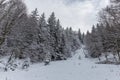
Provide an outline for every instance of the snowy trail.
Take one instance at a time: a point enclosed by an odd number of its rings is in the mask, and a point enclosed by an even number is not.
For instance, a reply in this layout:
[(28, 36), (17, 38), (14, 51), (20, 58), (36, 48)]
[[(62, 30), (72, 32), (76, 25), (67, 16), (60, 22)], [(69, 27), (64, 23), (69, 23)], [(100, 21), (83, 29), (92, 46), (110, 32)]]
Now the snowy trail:
[[(93, 63), (95, 62), (95, 61), (85, 58), (84, 57), (84, 49), (82, 48), (78, 50), (77, 50), (75, 55), (72, 58), (65, 61), (61, 61), (51, 62), (51, 64), (47, 66), (45, 66), (42, 64), (36, 64), (31, 66), (28, 71), (24, 71), (18, 70), (11, 72), (13, 71), (5, 72), (0, 72), (0, 80), (7, 80), (5, 79), (10, 80), (120, 80), (120, 66), (112, 65), (102, 65)], [(81, 60), (79, 60), (79, 56), (81, 56)]]

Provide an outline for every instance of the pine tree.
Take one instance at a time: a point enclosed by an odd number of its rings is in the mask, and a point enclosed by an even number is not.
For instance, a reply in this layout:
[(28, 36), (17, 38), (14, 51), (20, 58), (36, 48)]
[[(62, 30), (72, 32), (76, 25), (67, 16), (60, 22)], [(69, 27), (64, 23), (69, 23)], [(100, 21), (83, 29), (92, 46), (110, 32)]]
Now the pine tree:
[(82, 43), (82, 35), (80, 29), (78, 31), (78, 37), (81, 43)]
[[(11, 55), (11, 53), (14, 53), (15, 57), (15, 59), (18, 58), (20, 59), (29, 58), (31, 62), (41, 62), (45, 60), (46, 59), (46, 55), (50, 55), (51, 60), (62, 60), (72, 56), (71, 51), (74, 51), (80, 47), (80, 41), (78, 37), (78, 33), (72, 30), (72, 28), (63, 29), (58, 18), (58, 21), (55, 16), (54, 12), (52, 13), (48, 19), (48, 22), (46, 22), (45, 15), (44, 13), (39, 17), (38, 13), (37, 8), (29, 15), (27, 13), (26, 5), (21, 1), (23, 0), (11, 0), (7, 1), (1, 0), (0, 3), (0, 53), (2, 56), (5, 55)], [(82, 39), (82, 36), (81, 37)]]

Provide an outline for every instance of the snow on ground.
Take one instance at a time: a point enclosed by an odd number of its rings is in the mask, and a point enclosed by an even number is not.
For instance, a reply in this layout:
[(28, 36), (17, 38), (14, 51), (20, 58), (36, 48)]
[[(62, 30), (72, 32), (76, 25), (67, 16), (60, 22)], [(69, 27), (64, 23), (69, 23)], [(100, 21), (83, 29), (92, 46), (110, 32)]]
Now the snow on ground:
[(4, 72), (0, 72), (0, 80), (120, 80), (120, 66), (118, 65), (111, 65), (95, 64), (95, 62), (96, 60), (85, 58), (84, 54), (85, 50), (82, 48), (78, 50), (77, 50), (75, 55), (71, 58), (67, 60), (61, 61), (59, 61), (51, 62), (50, 65), (44, 66), (44, 64), (43, 63), (31, 65), (28, 69), (24, 70), (20, 70), (19, 68), (19, 70)]

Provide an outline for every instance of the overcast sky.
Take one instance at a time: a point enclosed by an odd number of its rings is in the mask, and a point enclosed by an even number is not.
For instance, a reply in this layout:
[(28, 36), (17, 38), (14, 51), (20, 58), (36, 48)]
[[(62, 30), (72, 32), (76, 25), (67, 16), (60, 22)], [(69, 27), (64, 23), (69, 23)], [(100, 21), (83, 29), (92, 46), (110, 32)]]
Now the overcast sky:
[(80, 28), (82, 32), (86, 32), (87, 30), (91, 30), (92, 25), (97, 23), (97, 15), (99, 10), (103, 8), (107, 5), (109, 4), (109, 0), (25, 0), (25, 1), (27, 5), (29, 13), (30, 12), (36, 8), (38, 8), (39, 14), (43, 14), (41, 13), (45, 12), (46, 16), (47, 19), (51, 13), (51, 12), (55, 12), (56, 17), (60, 19), (62, 26), (66, 28), (66, 27), (70, 27), (71, 26), (74, 30), (78, 30)]

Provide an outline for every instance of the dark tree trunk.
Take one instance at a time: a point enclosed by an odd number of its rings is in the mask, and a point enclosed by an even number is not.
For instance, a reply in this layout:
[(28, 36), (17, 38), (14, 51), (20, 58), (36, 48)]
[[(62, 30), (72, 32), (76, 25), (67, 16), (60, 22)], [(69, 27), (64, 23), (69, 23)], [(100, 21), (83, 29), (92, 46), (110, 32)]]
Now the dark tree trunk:
[(113, 56), (116, 63), (117, 61), (117, 59), (114, 53)]
[(108, 55), (105, 55), (106, 61), (108, 61)]
[(120, 62), (120, 55), (118, 50), (117, 52), (119, 60)]
[(98, 60), (101, 61), (100, 57), (98, 57)]

